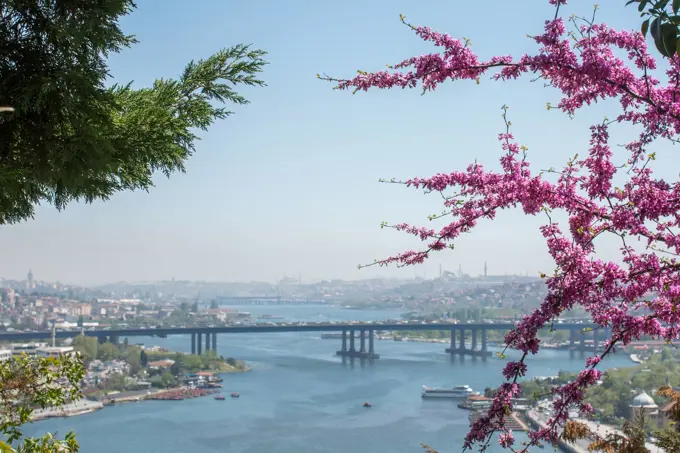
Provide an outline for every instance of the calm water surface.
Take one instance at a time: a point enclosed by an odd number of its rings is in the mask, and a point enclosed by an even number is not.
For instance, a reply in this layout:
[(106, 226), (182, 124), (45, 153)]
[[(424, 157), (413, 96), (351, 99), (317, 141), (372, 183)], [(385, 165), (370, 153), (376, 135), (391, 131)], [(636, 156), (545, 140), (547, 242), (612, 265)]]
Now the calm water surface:
[[(273, 334), (218, 335), (218, 354), (246, 360), (253, 368), (253, 372), (225, 376), (223, 393), (238, 391), (242, 396), (236, 400), (217, 401), (209, 397), (177, 402), (150, 401), (124, 404), (79, 417), (47, 420), (33, 424), (25, 431), (31, 435), (49, 431), (65, 434), (69, 430), (76, 431), (83, 453), (184, 453), (188, 451), (199, 453), (228, 452), (232, 453), (369, 452), (401, 453), (422, 451), (419, 442), (424, 442), (444, 452), (458, 452), (468, 428), (467, 412), (459, 409), (450, 401), (423, 401), (420, 396), (421, 385), (444, 386), (467, 384), (479, 391), (498, 384), (504, 361), (494, 357), (485, 361), (469, 357), (452, 361), (444, 351), (445, 345), (384, 341), (376, 341), (376, 350), (382, 357), (373, 364), (344, 363), (333, 354), (340, 347), (340, 340), (322, 340), (319, 333), (279, 333)], [(391, 311), (359, 311), (325, 307), (292, 307), (254, 306), (237, 308), (256, 314), (265, 313), (299, 320), (378, 320), (399, 317), (400, 313)], [(579, 371), (584, 361), (564, 351), (544, 351), (528, 362), (531, 376), (549, 376), (563, 370)], [(178, 336), (165, 339), (140, 338), (131, 340), (164, 346), (170, 349), (188, 352), (191, 338)], [(627, 356), (616, 355), (607, 360), (607, 367), (632, 365)], [(363, 401), (370, 401), (374, 407), (367, 409), (362, 407)], [(490, 452), (503, 451), (495, 446)]]

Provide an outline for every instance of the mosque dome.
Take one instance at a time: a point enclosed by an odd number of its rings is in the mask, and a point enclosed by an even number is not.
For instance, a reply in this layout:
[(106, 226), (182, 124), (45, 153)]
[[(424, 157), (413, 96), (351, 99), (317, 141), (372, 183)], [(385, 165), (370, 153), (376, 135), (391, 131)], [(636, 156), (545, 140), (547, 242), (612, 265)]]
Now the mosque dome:
[(631, 403), (631, 407), (650, 408), (656, 408), (658, 407), (652, 398), (647, 393), (643, 391), (643, 392), (636, 396)]

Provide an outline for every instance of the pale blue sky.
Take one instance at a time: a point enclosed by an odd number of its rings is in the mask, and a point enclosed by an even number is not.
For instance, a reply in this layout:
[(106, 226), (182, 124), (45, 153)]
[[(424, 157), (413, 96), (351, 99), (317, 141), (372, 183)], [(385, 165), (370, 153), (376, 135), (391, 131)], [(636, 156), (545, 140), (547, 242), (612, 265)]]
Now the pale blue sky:
[[(545, 108), (547, 101), (557, 102), (556, 94), (527, 79), (504, 84), (484, 80), (479, 87), (472, 82), (448, 83), (434, 93), (421, 97), (419, 91), (375, 91), (354, 95), (332, 90), (330, 85), (315, 78), (320, 71), (338, 77), (355, 75), (357, 69), (375, 70), (431, 49), (397, 20), (403, 12), (411, 22), (472, 39), (473, 48), (485, 58), (497, 53), (519, 55), (536, 47), (526, 34), (540, 32), (544, 20), (554, 13), (547, 0), (467, 2), (459, 1), (264, 1), (139, 1), (139, 8), (123, 21), (124, 31), (136, 35), (140, 43), (111, 59), (111, 71), (117, 81), (135, 80), (135, 86), (149, 86), (154, 78), (177, 76), (189, 60), (205, 57), (222, 47), (244, 42), (269, 51), (269, 64), (262, 75), (268, 88), (242, 90), (252, 104), (234, 108), (236, 115), (215, 124), (197, 145), (197, 152), (187, 165), (187, 174), (159, 180), (151, 193), (122, 193), (105, 203), (70, 206), (61, 214), (49, 205), (39, 208), (35, 220), (0, 230), (0, 277), (22, 278), (31, 266), (36, 278), (86, 284), (120, 280), (181, 279), (231, 280), (270, 280), (301, 274), (303, 281), (325, 278), (355, 279), (377, 276), (435, 276), (441, 263), (445, 269), (480, 273), (486, 259), (491, 273), (531, 272), (553, 268), (537, 228), (545, 219), (525, 219), (521, 213), (502, 213), (494, 223), (483, 222), (476, 232), (461, 239), (455, 252), (439, 253), (425, 267), (357, 270), (356, 266), (419, 244), (399, 233), (378, 228), (381, 221), (427, 223), (426, 216), (439, 210), (440, 200), (403, 187), (378, 184), (377, 178), (423, 176), (463, 168), (475, 159), (495, 167), (500, 151), (495, 138), (502, 129), (500, 105), (509, 104), (516, 137), (530, 148), (530, 160), (538, 167), (558, 166), (576, 152), (587, 152), (588, 125), (601, 120), (608, 110), (600, 105), (571, 120)], [(635, 9), (610, 0), (601, 5), (600, 17), (609, 24), (637, 29), (640, 20)], [(573, 0), (565, 11), (590, 14), (593, 2)]]

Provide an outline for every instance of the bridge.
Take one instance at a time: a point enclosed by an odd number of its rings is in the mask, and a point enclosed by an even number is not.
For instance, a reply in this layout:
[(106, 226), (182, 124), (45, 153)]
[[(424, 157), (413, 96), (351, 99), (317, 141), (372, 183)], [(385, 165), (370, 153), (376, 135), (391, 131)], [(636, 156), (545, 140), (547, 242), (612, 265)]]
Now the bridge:
[(279, 296), (245, 296), (241, 297), (235, 296), (219, 296), (215, 299), (218, 304), (237, 306), (242, 305), (316, 305), (329, 303), (330, 301), (305, 299), (286, 299)]
[[(345, 322), (299, 323), (283, 323), (263, 325), (236, 325), (212, 327), (195, 326), (191, 327), (116, 329), (87, 331), (83, 330), (20, 332), (0, 332), (0, 341), (15, 341), (38, 340), (54, 338), (74, 338), (80, 335), (98, 338), (100, 342), (110, 341), (117, 344), (120, 337), (166, 337), (170, 335), (191, 335), (191, 354), (201, 354), (203, 350), (203, 341), (205, 341), (205, 350), (216, 350), (218, 334), (270, 333), (293, 332), (341, 332), (341, 348), (336, 354), (343, 357), (353, 357), (365, 359), (376, 359), (380, 356), (375, 353), (374, 338), (376, 331), (450, 331), (450, 347), (446, 349), (447, 353), (485, 357), (492, 355), (488, 349), (488, 331), (508, 331), (514, 327), (514, 323), (457, 323), (415, 323), (377, 322), (367, 323)], [(566, 330), (570, 332), (570, 349), (578, 349), (582, 351), (589, 349), (597, 350), (600, 340), (608, 338), (611, 333), (593, 324), (562, 323), (553, 325), (553, 330)], [(587, 345), (584, 330), (592, 331), (592, 348)], [(466, 338), (468, 332), (471, 338), (470, 349), (466, 347)], [(354, 343), (358, 332), (359, 347)]]

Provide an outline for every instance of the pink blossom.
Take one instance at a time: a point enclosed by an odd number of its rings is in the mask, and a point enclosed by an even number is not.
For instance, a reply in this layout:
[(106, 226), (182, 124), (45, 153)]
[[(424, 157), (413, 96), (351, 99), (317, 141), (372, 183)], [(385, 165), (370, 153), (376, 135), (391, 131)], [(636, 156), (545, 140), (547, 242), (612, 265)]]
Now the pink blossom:
[[(401, 182), (406, 186), (442, 194), (445, 224), (437, 228), (398, 224), (391, 227), (421, 239), (423, 247), (380, 260), (374, 264), (404, 266), (422, 263), (434, 253), (450, 247), (481, 220), (493, 220), (500, 210), (517, 208), (530, 217), (559, 210), (569, 222), (561, 226), (550, 217), (540, 229), (555, 267), (543, 276), (548, 292), (539, 308), (523, 317), (505, 337), (507, 346), (522, 352), (522, 360), (509, 362), (501, 372), (505, 380), (494, 397), (488, 413), (472, 425), (463, 445), (468, 448), (475, 444), (488, 445), (494, 433), (500, 432), (499, 444), (509, 448), (514, 440), (504, 426), (512, 409), (512, 400), (521, 392), (518, 380), (527, 374), (526, 357), (540, 352), (538, 332), (566, 311), (578, 306), (588, 312), (595, 324), (612, 332), (603, 352), (587, 359), (583, 371), (571, 382), (553, 389), (554, 414), (545, 428), (528, 433), (532, 443), (556, 441), (561, 426), (567, 421), (570, 408), (577, 407), (586, 414), (594, 409), (583, 401), (587, 388), (602, 378), (597, 366), (616, 344), (627, 344), (644, 336), (671, 341), (678, 338), (680, 325), (680, 243), (680, 180), (667, 181), (655, 175), (653, 145), (657, 140), (680, 141), (680, 58), (670, 59), (664, 73), (659, 73), (655, 59), (648, 53), (645, 39), (639, 31), (617, 31), (602, 24), (583, 22), (572, 40), (563, 20), (559, 17), (546, 22), (541, 33), (533, 37), (537, 50), (521, 56), (500, 55), (484, 60), (474, 53), (467, 43), (426, 27), (410, 26), (417, 36), (435, 45), (441, 52), (408, 58), (387, 71), (362, 73), (351, 79), (332, 79), (342, 91), (417, 87), (430, 92), (446, 81), (479, 80), (483, 75), (499, 81), (515, 81), (521, 74), (532, 74), (560, 92), (560, 100), (550, 107), (571, 116), (583, 107), (609, 99), (616, 110), (607, 121), (590, 126), (590, 143), (558, 170), (544, 172), (531, 168), (524, 149), (507, 126), (498, 137), (500, 169), (492, 172), (476, 162), (460, 169), (423, 178), (417, 177)], [(638, 135), (620, 148), (627, 153), (624, 161), (615, 161), (608, 129), (613, 122), (627, 127)], [(599, 237), (610, 236), (620, 243), (619, 259), (606, 260), (598, 253)], [(549, 0), (558, 12), (564, 0)]]
[(502, 433), (499, 437), (499, 443), (503, 448), (507, 448), (511, 447), (514, 443), (514, 438), (510, 429), (507, 433)]

